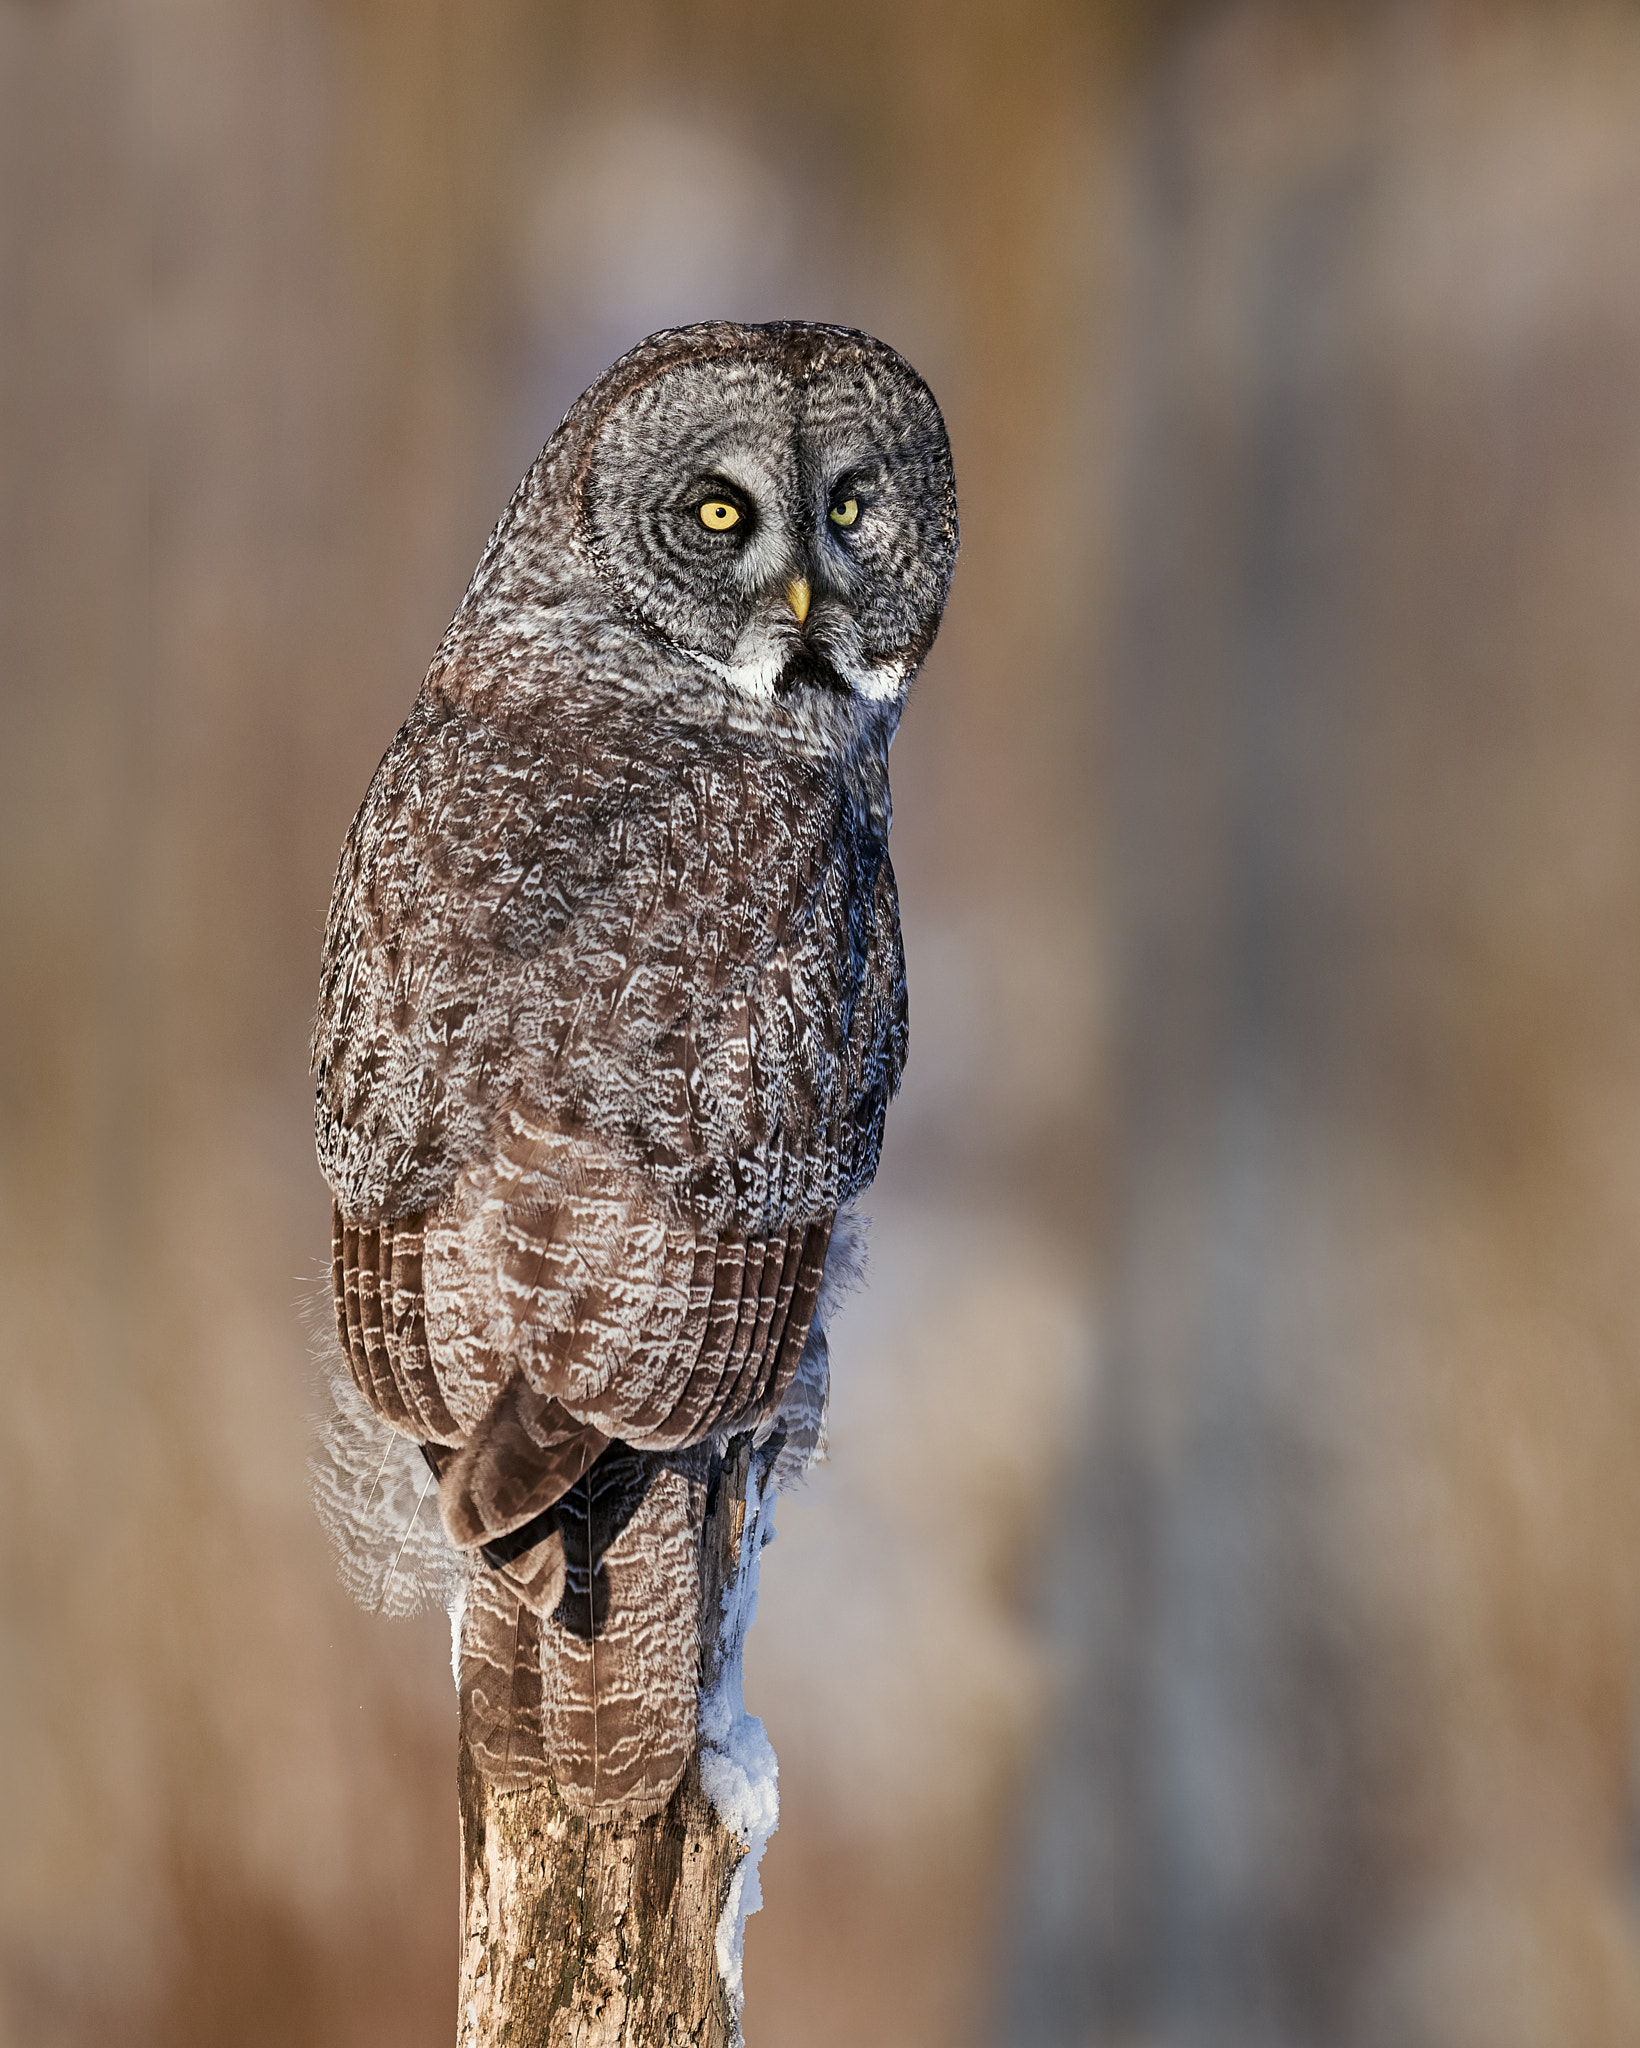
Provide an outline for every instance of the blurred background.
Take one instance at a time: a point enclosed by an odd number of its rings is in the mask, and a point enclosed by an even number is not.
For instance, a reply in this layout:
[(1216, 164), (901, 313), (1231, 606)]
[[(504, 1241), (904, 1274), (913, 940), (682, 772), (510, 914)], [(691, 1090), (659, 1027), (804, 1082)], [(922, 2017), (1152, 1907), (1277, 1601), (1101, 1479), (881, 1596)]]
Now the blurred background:
[(782, 1812), (747, 1941), (748, 2033), (758, 2048), (1632, 2048), (1640, 2039), (1636, 1802), (1640, 1502), (1640, 14), (1633, 6), (836, 0), (830, 7), (573, 0), (0, 0), (0, 2039), (7, 2048), (430, 2048), (451, 2039), (456, 1961), (455, 1707), (442, 1617), (391, 1625), (346, 1604), (307, 1502), (308, 1304), (327, 1255), (327, 1198), (312, 1158), (306, 1036), (335, 851), (511, 487), (583, 385), (644, 332), (710, 315), (822, 317), (878, 332), (923, 370), (946, 410), (959, 468), (965, 548), (945, 625), (894, 752), (914, 1053), (874, 1194), (874, 1280), (835, 1332), (832, 1463), (780, 1508), (746, 1686), (780, 1753)]

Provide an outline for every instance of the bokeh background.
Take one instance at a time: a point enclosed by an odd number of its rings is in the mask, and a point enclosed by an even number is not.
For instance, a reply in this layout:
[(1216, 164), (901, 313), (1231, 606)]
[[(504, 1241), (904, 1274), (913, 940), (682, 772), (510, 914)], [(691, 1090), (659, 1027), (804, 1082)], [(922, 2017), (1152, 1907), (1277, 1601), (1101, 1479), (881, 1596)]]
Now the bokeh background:
[(712, 314), (839, 319), (901, 347), (942, 399), (958, 460), (965, 547), (946, 623), (894, 752), (915, 1051), (874, 1194), (874, 1280), (836, 1332), (833, 1462), (781, 1508), (747, 1680), (780, 1754), (783, 1813), (747, 1942), (748, 2032), (759, 2048), (1635, 2048), (1640, 2039), (1635, 1780), (1640, 1591), (1640, 16), (1633, 6), (909, 1), (0, 0), (0, 2041), (8, 2048), (431, 2048), (452, 2038), (456, 1953), (455, 1709), (442, 1619), (389, 1625), (345, 1603), (306, 1501), (307, 1304), (327, 1248), (327, 1200), (311, 1155), (305, 1042), (334, 853), (508, 491), (578, 390), (645, 331)]

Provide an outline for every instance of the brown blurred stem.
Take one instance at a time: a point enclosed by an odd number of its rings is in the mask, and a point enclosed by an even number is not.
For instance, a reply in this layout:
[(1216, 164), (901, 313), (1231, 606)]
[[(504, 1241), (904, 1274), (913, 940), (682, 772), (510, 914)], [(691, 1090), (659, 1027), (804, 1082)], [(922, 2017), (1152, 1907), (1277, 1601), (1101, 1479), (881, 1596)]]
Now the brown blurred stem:
[[(458, 1764), (464, 1892), (457, 2048), (677, 2048), (686, 2043), (712, 2048), (739, 2042), (739, 2028), (718, 1972), (715, 1932), (744, 1846), (715, 1816), (701, 1788), (698, 1749), (664, 1812), (644, 1820), (582, 1820), (569, 1812), (551, 1782), (517, 1793), (492, 1790), (473, 1759), (464, 1725)], [(738, 1567), (751, 1445), (746, 1436), (729, 1445), (701, 1538), (701, 1673), (704, 1686), (715, 1681), (727, 1646), (721, 1641), (722, 1592)]]

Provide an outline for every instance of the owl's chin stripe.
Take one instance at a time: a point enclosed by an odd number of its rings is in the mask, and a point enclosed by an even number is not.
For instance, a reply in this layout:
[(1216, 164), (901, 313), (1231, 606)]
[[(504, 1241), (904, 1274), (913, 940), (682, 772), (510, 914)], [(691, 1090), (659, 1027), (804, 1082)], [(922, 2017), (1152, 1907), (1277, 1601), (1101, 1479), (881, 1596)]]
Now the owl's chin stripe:
[(791, 696), (804, 689), (813, 689), (847, 697), (850, 693), (849, 685), (824, 654), (808, 646), (797, 649), (790, 655), (778, 674), (774, 686), (774, 693), (777, 699)]

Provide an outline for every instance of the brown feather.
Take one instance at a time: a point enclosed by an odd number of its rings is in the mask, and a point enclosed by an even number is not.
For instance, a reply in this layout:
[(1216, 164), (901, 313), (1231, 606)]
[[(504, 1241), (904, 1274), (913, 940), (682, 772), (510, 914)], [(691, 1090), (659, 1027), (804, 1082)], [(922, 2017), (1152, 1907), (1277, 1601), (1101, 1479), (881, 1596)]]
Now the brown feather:
[(383, 1281), (384, 1325), (390, 1361), (401, 1396), (417, 1420), (420, 1440), (444, 1443), (459, 1442), (461, 1431), (443, 1399), (428, 1350), (422, 1283), (424, 1218), (418, 1213), (382, 1225), (383, 1243), (390, 1245), (391, 1261)]
[(580, 1479), (607, 1446), (609, 1438), (579, 1422), (556, 1401), (538, 1394), (519, 1373), (509, 1384), (479, 1427), (445, 1464), (439, 1479), (440, 1512), (451, 1539), (458, 1547), (472, 1548), (517, 1529), (554, 1504)]

